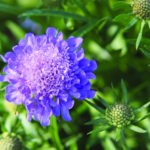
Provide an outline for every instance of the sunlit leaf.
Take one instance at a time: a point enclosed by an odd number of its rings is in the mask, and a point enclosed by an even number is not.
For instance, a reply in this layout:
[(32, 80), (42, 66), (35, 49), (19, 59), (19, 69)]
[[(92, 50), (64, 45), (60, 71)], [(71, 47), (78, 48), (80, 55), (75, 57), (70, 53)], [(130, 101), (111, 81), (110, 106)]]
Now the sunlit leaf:
[(137, 126), (133, 125), (129, 126), (129, 130), (130, 129), (133, 131), (140, 133), (146, 133), (147, 131)]
[(140, 112), (146, 108), (148, 108), (150, 105), (150, 101), (148, 102), (139, 108), (133, 111), (136, 113)]
[(140, 32), (139, 32), (136, 43), (136, 48), (137, 50), (139, 46), (142, 38), (143, 31), (145, 24), (145, 20), (142, 20)]
[(121, 132), (122, 128), (116, 128), (116, 141), (119, 141), (121, 137)]

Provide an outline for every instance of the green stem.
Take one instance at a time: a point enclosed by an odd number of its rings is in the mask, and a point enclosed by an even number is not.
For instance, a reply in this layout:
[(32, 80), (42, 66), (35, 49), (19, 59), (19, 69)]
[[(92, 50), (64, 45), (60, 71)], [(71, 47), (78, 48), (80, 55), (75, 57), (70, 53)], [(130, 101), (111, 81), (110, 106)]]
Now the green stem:
[(50, 128), (50, 132), (52, 136), (52, 140), (55, 146), (56, 147), (58, 148), (56, 149), (63, 150), (64, 150), (63, 145), (62, 146), (61, 141), (59, 135), (59, 131), (56, 118), (53, 116), (51, 116), (50, 124), (51, 124)]
[(122, 146), (124, 150), (130, 150), (126, 142), (123, 129), (122, 127), (121, 132), (121, 136)]

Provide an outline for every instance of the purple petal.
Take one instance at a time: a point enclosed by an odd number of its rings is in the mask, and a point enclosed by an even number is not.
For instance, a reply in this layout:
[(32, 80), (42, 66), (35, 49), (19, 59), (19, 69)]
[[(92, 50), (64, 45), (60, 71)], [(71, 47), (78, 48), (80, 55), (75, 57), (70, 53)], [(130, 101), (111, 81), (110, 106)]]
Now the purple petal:
[(54, 116), (59, 117), (60, 115), (60, 105), (59, 104), (53, 108), (53, 112)]
[(13, 62), (16, 58), (16, 57), (14, 53), (12, 52), (7, 52), (5, 55), (6, 60), (8, 61), (10, 58)]
[(5, 90), (7, 94), (9, 94), (15, 91), (17, 89), (13, 86), (15, 85), (7, 85)]
[(84, 58), (84, 49), (82, 48), (78, 51), (77, 52), (77, 60), (79, 61)]
[(87, 93), (87, 98), (90, 99), (91, 99), (95, 96), (96, 92), (97, 91), (91, 90), (90, 89)]
[(46, 35), (50, 38), (52, 38), (56, 36), (57, 32), (57, 30), (56, 29), (52, 27), (48, 27), (46, 31)]
[(69, 111), (63, 104), (61, 107), (61, 114), (64, 120), (67, 121), (71, 121), (72, 119), (70, 115)]
[(67, 102), (63, 102), (63, 104), (67, 107), (65, 108), (71, 109), (74, 105), (74, 99), (73, 101), (71, 97), (69, 97)]
[(36, 44), (36, 42), (35, 37), (33, 33), (26, 33), (25, 38), (26, 40), (26, 44), (32, 46), (30, 47), (34, 47)]
[(72, 36), (70, 37), (69, 37), (67, 41), (68, 42), (68, 46), (71, 48), (67, 51), (69, 52), (73, 52), (73, 51), (78, 49), (82, 44), (83, 40), (81, 37), (77, 38), (76, 38)]
[(4, 62), (5, 62), (6, 64), (7, 60), (4, 56), (0, 55), (0, 57), (3, 61)]
[(88, 72), (87, 74), (86, 72), (86, 77), (89, 79), (96, 79), (96, 77), (94, 73), (90, 72)]

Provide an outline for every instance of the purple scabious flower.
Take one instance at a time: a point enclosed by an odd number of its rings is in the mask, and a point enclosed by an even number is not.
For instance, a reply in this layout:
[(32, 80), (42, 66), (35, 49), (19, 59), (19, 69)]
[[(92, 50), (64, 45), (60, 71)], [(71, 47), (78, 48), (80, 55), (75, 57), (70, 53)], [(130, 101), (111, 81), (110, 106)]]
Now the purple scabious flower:
[(17, 45), (13, 47), (13, 52), (7, 52), (4, 57), (0, 56), (7, 65), (3, 70), (6, 75), (0, 75), (0, 82), (9, 82), (6, 88), (6, 95), (5, 97), (7, 101), (12, 102), (17, 105), (24, 104), (28, 112), (27, 119), (28, 117), (28, 121), (32, 121), (32, 116), (34, 116), (35, 120), (40, 121), (42, 126), (48, 126), (50, 122), (50, 116), (53, 115), (57, 117), (61, 115), (65, 121), (70, 121), (71, 117), (68, 111), (73, 107), (74, 103), (73, 98), (81, 100), (88, 98), (90, 99), (94, 97), (95, 91), (91, 90), (91, 84), (88, 79), (94, 79), (97, 77), (91, 72), (96, 70), (97, 66), (96, 62), (92, 59), (91, 61), (84, 57), (84, 52), (83, 48), (80, 48), (83, 40), (81, 37), (77, 38), (70, 36), (67, 40), (63, 40), (63, 36), (62, 32), (57, 33), (57, 29), (50, 27), (46, 30), (46, 35), (35, 35), (31, 33), (27, 33), (24, 39), (21, 39)]

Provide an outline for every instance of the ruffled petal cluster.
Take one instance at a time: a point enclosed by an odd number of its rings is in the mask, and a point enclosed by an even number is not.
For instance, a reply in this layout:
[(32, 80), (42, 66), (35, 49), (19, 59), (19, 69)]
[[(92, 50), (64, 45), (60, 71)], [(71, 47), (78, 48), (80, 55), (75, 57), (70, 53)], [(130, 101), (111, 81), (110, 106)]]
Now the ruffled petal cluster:
[(7, 101), (12, 102), (17, 105), (24, 104), (28, 112), (28, 121), (32, 121), (32, 115), (37, 120), (41, 122), (41, 125), (45, 126), (49, 125), (50, 121), (50, 116), (53, 115), (57, 117), (62, 116), (64, 120), (69, 121), (71, 120), (71, 115), (70, 117), (69, 110), (73, 107), (74, 103), (73, 97), (74, 98), (81, 100), (88, 98), (90, 99), (94, 97), (95, 91), (91, 90), (91, 84), (88, 79), (94, 79), (97, 77), (92, 73), (97, 67), (96, 61), (92, 60), (91, 61), (84, 57), (84, 52), (83, 48), (80, 48), (83, 40), (82, 38), (69, 37), (67, 40), (63, 40), (63, 35), (60, 31), (59, 34), (55, 28), (49, 27), (46, 32), (46, 35), (35, 35), (31, 33), (27, 33), (24, 39), (21, 39), (17, 45), (13, 47), (13, 52), (7, 52), (4, 56), (0, 56), (7, 65), (3, 70), (6, 75), (0, 75), (0, 82), (9, 82), (9, 84), (6, 88), (6, 95), (5, 97)]

